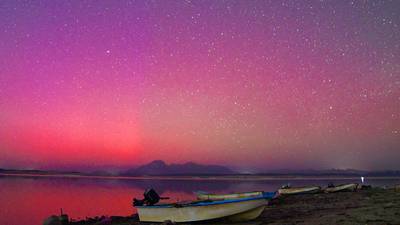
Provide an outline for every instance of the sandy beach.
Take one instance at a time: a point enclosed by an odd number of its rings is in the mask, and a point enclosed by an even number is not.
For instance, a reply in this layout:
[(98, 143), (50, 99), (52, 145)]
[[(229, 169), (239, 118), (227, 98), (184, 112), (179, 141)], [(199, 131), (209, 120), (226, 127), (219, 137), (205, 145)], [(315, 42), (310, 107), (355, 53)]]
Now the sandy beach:
[[(261, 216), (255, 220), (243, 223), (234, 223), (238, 225), (242, 224), (245, 225), (268, 224), (274, 225), (283, 224), (306, 224), (310, 225), (319, 224), (372, 224), (376, 225), (385, 224), (400, 224), (400, 190), (376, 188), (365, 190), (360, 190), (355, 192), (325, 193), (312, 194), (288, 196), (282, 196), (271, 201)], [(79, 222), (69, 223), (72, 225), (97, 225), (101, 224), (124, 225), (133, 225), (152, 224), (150, 223), (142, 223), (138, 221), (137, 214), (132, 217), (113, 217), (111, 221), (101, 223), (96, 221), (88, 222)], [(214, 221), (206, 223), (195, 223), (198, 224), (233, 224), (222, 221)], [(168, 225), (174, 223), (164, 223)]]
[(393, 189), (387, 189), (376, 188), (368, 190), (363, 190), (355, 192), (346, 192), (330, 194), (319, 194), (305, 195), (281, 197), (272, 201), (270, 205), (264, 212), (258, 220), (263, 224), (375, 224), (400, 224), (400, 192)]

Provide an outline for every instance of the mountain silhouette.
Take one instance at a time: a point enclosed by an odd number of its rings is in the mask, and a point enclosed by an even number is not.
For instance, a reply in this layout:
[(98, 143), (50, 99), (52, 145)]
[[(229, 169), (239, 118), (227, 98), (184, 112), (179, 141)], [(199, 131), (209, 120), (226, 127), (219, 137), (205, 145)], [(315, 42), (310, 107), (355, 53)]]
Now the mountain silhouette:
[(127, 171), (123, 175), (133, 176), (148, 175), (217, 175), (232, 174), (235, 172), (230, 169), (226, 167), (217, 165), (203, 165), (192, 162), (181, 164), (167, 164), (161, 160), (156, 160), (149, 163)]

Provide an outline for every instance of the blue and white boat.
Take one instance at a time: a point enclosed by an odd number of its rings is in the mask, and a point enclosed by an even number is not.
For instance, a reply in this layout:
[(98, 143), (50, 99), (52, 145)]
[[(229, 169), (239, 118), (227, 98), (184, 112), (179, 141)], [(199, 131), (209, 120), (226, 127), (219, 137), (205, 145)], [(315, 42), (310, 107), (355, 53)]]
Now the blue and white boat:
[(204, 201), (197, 201), (186, 203), (160, 204), (150, 205), (135, 206), (137, 209), (140, 221), (147, 222), (163, 222), (167, 220), (175, 222), (190, 222), (211, 220), (218, 219), (225, 219), (231, 221), (248, 221), (257, 218), (264, 210), (267, 205), (269, 200), (275, 196), (276, 192), (264, 192), (260, 196), (244, 198), (230, 199), (212, 201), (208, 200)]

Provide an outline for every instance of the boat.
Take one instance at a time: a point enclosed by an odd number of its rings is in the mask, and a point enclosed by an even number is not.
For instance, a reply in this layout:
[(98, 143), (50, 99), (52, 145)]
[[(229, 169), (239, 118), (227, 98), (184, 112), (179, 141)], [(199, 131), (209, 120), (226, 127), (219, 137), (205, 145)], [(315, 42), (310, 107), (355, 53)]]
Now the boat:
[(301, 194), (305, 194), (318, 193), (321, 189), (321, 187), (317, 186), (298, 187), (290, 187), (286, 186), (279, 189), (278, 190), (279, 195), (286, 195)]
[(330, 185), (326, 188), (323, 190), (327, 193), (331, 193), (345, 191), (355, 191), (357, 189), (358, 185), (357, 183), (352, 183), (348, 184), (344, 184), (333, 186), (335, 185)]
[(272, 198), (272, 193), (264, 193), (260, 196), (239, 198), (235, 199), (217, 200), (215, 201), (209, 200), (196, 201), (185, 203), (186, 202), (178, 203), (144, 205), (135, 205), (140, 221), (145, 222), (163, 222), (169, 220), (173, 222), (185, 222), (206, 221), (220, 219), (237, 222), (240, 221), (248, 221), (257, 218), (264, 210), (268, 203), (268, 200)]
[[(269, 192), (258, 191), (248, 192), (237, 193), (223, 194), (216, 194), (203, 192), (199, 191), (200, 192), (195, 192), (196, 195), (198, 200), (224, 200), (233, 199), (244, 198), (253, 197), (264, 196), (262, 195)], [(275, 196), (275, 192), (270, 192), (272, 198), (274, 194)]]

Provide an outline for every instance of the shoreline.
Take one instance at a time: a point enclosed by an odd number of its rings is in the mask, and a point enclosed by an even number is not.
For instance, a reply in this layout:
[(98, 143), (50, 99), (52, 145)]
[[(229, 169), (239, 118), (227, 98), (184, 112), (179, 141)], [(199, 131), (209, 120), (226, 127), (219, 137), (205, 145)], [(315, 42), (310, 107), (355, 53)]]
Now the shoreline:
[[(136, 176), (132, 177), (124, 176), (100, 176), (92, 175), (94, 176), (86, 175), (52, 174), (18, 174), (0, 173), (0, 178), (1, 176), (10, 177), (29, 177), (60, 178), (101, 179), (128, 180), (176, 180), (209, 181), (257, 181), (280, 180), (341, 180), (349, 180), (360, 179), (360, 176), (284, 176), (280, 175), (274, 176), (263, 176), (251, 175), (247, 176), (243, 175), (233, 176)], [(400, 177), (396, 176), (365, 176), (366, 179), (382, 180), (389, 179), (399, 179), (400, 182)]]
[[(243, 225), (253, 225), (268, 224), (272, 225), (287, 224), (302, 224), (306, 225), (328, 224), (340, 224), (344, 225), (357, 224), (372, 224), (376, 225), (393, 224), (400, 224), (400, 188), (395, 188), (385, 189), (376, 187), (374, 188), (352, 192), (322, 193), (297, 195), (281, 196), (271, 200), (266, 208), (258, 218), (252, 221), (235, 223), (227, 222), (223, 220), (206, 222), (196, 222), (197, 225), (209, 225), (213, 224), (226, 225), (230, 224)], [(68, 225), (88, 225), (103, 224), (101, 221), (108, 221), (104, 224), (115, 225), (134, 225), (157, 224), (155, 223), (145, 223), (139, 221), (137, 214), (127, 217), (116, 216), (92, 218), (85, 220), (68, 222)], [(171, 225), (176, 223), (169, 222), (159, 223), (160, 224)], [(178, 223), (184, 225), (195, 224), (193, 223)]]

